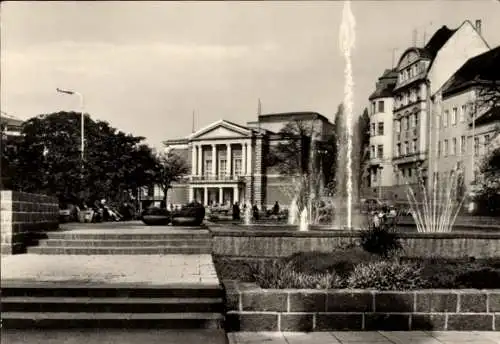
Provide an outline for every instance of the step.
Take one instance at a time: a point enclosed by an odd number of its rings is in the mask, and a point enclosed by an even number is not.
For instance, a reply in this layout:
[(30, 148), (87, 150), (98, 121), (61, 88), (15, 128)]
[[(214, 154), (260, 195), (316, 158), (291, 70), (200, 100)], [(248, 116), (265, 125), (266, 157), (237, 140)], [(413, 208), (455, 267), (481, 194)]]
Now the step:
[(62, 329), (73, 328), (122, 328), (177, 329), (223, 329), (224, 317), (221, 313), (98, 313), (40, 312), (2, 312), (1, 316), (3, 328), (17, 329), (56, 328)]
[(63, 255), (154, 255), (177, 254), (211, 254), (211, 246), (201, 246), (179, 247), (174, 246), (140, 247), (53, 247), (36, 246), (27, 248), (27, 253), (34, 254)]
[(133, 239), (129, 240), (121, 240), (109, 239), (99, 240), (83, 239), (79, 240), (67, 239), (69, 240), (61, 239), (49, 239), (39, 241), (39, 246), (44, 247), (119, 247), (137, 247), (135, 246), (146, 247), (158, 246), (179, 247), (204, 246), (211, 246), (211, 240), (207, 239), (176, 239), (164, 240), (166, 239), (158, 240), (137, 240)]
[(161, 240), (184, 239), (188, 240), (199, 239), (206, 239), (210, 240), (211, 236), (209, 232), (205, 231), (198, 233), (188, 233), (176, 232), (170, 233), (167, 231), (163, 232), (146, 233), (134, 232), (120, 232), (114, 233), (110, 232), (102, 233), (89, 233), (57, 232), (48, 232), (38, 235), (43, 239), (73, 240)]
[(29, 297), (89, 297), (93, 298), (106, 297), (139, 298), (180, 298), (184, 297), (193, 298), (218, 298), (223, 297), (223, 290), (221, 286), (217, 284), (185, 283), (172, 283), (161, 285), (149, 285), (129, 283), (127, 284), (99, 284), (101, 283), (87, 284), (53, 282), (21, 281), (2, 281), (0, 286), (2, 299), (6, 297), (24, 296)]
[(181, 298), (139, 298), (117, 297), (112, 298), (106, 297), (90, 298), (92, 297), (38, 297), (12, 296), (2, 298), (1, 303), (2, 312), (43, 312), (100, 313), (104, 312), (115, 313), (169, 313), (190, 312), (194, 313), (213, 312), (223, 312), (223, 298), (191, 298), (187, 297)]

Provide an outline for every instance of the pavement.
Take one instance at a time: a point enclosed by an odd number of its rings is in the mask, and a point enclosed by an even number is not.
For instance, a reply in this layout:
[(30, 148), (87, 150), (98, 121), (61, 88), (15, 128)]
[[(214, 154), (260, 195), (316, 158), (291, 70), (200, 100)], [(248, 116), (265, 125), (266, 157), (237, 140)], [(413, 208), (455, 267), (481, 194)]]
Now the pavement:
[(366, 332), (347, 331), (343, 332), (312, 332), (308, 333), (292, 332), (238, 332), (228, 333), (229, 344), (335, 344), (500, 344), (500, 332), (484, 332), (474, 331), (470, 332), (446, 331), (427, 332), (419, 331), (388, 332), (384, 331), (374, 332)]
[(187, 255), (178, 254), (162, 255), (48, 255), (24, 254), (19, 255), (3, 256), (0, 265), (1, 279), (2, 283), (9, 282), (50, 282), (69, 283), (129, 284), (152, 285), (164, 285), (176, 283), (192, 283), (206, 285), (219, 285), (211, 254)]

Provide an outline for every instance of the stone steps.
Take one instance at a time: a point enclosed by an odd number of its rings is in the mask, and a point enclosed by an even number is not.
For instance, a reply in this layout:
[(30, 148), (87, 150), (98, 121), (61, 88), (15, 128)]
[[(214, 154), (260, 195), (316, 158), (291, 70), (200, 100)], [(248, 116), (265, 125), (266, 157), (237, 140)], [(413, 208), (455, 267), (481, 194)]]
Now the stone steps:
[(223, 289), (218, 285), (188, 284), (177, 284), (147, 287), (115, 285), (65, 285), (58, 283), (17, 282), (19, 283), (2, 283), (1, 315), (3, 328), (27, 329), (50, 328), (136, 328), (167, 329), (222, 329), (224, 324)]
[(211, 247), (207, 245), (204, 246), (188, 246), (184, 247), (174, 246), (163, 246), (141, 247), (114, 247), (110, 246), (98, 247), (54, 247), (42, 246), (28, 247), (27, 253), (34, 254), (61, 255), (155, 255), (178, 254), (211, 254)]
[(101, 240), (83, 239), (79, 240), (69, 239), (50, 239), (39, 241), (38, 245), (41, 247), (143, 247), (143, 248), (156, 246), (179, 247), (202, 246), (211, 246), (211, 242), (210, 239), (171, 239), (149, 240), (138, 240), (134, 239), (128, 240), (117, 240), (111, 239)]

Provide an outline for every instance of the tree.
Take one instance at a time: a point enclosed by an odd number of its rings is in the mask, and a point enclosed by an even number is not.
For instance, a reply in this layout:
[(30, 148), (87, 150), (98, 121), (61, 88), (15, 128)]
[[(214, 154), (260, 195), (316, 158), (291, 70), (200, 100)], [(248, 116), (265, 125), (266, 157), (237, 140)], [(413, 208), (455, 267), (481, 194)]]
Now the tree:
[(482, 203), (482, 207), (490, 211), (498, 211), (500, 207), (500, 128), (497, 127), (496, 136), (491, 140), (490, 147), (480, 163), (479, 170), (479, 174), (474, 183), (476, 188), (478, 200)]
[(358, 181), (358, 185), (361, 186), (363, 177), (366, 170), (366, 165), (369, 159), (369, 141), (370, 137), (369, 132), (370, 118), (368, 113), (368, 109), (365, 108), (360, 118), (358, 119), (356, 127), (357, 128), (356, 132), (358, 136), (359, 140), (359, 147), (358, 155), (360, 158), (359, 164)]
[(24, 123), (21, 139), (17, 147), (17, 157), (14, 164), (15, 174), (13, 180), (13, 188), (28, 192), (37, 192), (55, 195), (62, 202), (77, 202), (84, 198), (90, 201), (103, 197), (113, 200), (118, 200), (126, 193), (131, 193), (141, 186), (151, 183), (156, 162), (150, 148), (140, 143), (145, 138), (132, 136), (116, 130), (106, 122), (93, 120), (86, 114), (85, 119), (85, 155), (82, 163), (80, 148), (80, 114), (73, 112), (59, 112), (32, 118)]
[(188, 166), (185, 160), (173, 151), (166, 151), (168, 152), (161, 153), (157, 155), (157, 162), (155, 182), (162, 189), (163, 195), (163, 204), (166, 208), (167, 200), (167, 195), (168, 191), (172, 186), (173, 182), (178, 182), (181, 178), (189, 172)]

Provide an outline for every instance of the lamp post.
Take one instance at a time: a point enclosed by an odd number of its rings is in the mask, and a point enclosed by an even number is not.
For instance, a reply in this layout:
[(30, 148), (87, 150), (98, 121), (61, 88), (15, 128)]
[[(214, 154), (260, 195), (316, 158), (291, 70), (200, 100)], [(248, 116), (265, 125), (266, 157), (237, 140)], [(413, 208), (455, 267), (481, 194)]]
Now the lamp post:
[(79, 103), (81, 119), (81, 144), (80, 148), (81, 152), (81, 172), (80, 174), (82, 191), (83, 193), (83, 179), (85, 150), (84, 135), (84, 98), (82, 94), (76, 91), (64, 90), (65, 89), (56, 88), (56, 91), (59, 93), (71, 95), (77, 95), (79, 98), (80, 103)]

